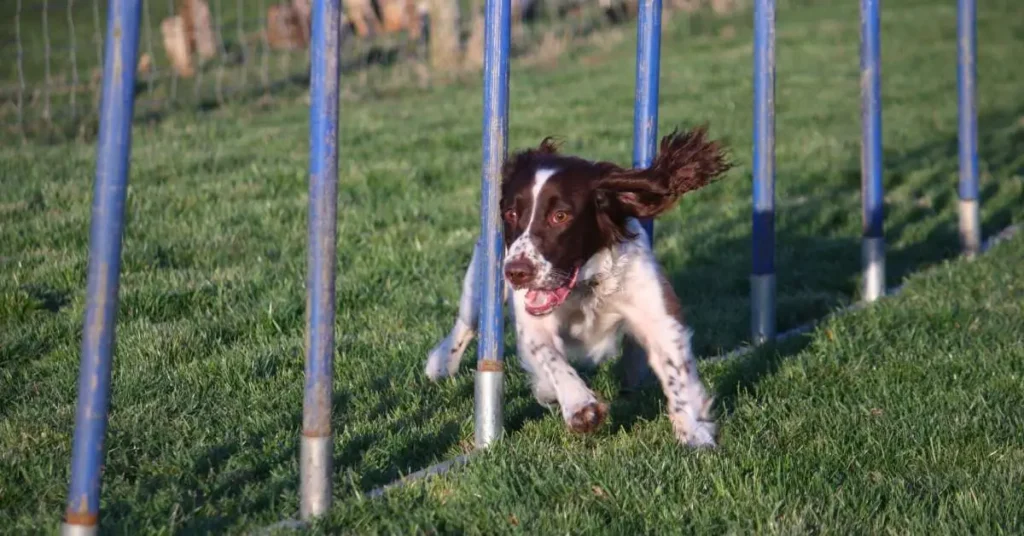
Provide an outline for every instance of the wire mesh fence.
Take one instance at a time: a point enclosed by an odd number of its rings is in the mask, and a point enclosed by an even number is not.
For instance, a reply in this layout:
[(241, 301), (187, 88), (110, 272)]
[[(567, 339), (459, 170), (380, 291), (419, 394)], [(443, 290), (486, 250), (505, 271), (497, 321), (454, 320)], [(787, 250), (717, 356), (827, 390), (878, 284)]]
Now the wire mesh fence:
[[(143, 0), (136, 88), (136, 118), (154, 118), (176, 109), (211, 109), (229, 102), (270, 99), (304, 91), (308, 83), (310, 0)], [(69, 138), (91, 138), (96, 129), (107, 6), (105, 0), (6, 0), (0, 24), (0, 55), (8, 59), (0, 71), (0, 118), (4, 138), (63, 140)], [(428, 86), (482, 66), (483, 0), (352, 0), (345, 2), (342, 29), (342, 98), (363, 98), (385, 91)], [(548, 53), (609, 26), (629, 21), (636, 12), (636, 0), (513, 0), (513, 54)], [(694, 9), (707, 3), (717, 11), (721, 4), (737, 0), (678, 0), (666, 3), (666, 9)]]

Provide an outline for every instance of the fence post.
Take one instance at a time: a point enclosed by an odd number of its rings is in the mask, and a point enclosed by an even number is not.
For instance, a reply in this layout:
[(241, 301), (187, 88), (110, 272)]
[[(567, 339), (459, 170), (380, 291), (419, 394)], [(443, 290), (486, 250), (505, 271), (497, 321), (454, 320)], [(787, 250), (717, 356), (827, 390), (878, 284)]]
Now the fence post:
[(884, 209), (884, 188), (882, 180), (882, 125), (880, 80), (881, 76), (880, 47), (880, 27), (879, 0), (860, 0), (861, 28), (861, 74), (860, 78), (862, 129), (861, 166), (862, 210), (862, 231), (863, 300), (873, 302), (886, 294), (885, 270)]
[(484, 74), (482, 196), (481, 209), (481, 250), (479, 273), (481, 304), (479, 321), (478, 360), (475, 381), (475, 443), (478, 448), (487, 446), (502, 436), (503, 422), (503, 354), (504, 348), (503, 325), (503, 296), (504, 284), (501, 267), (504, 249), (501, 226), (500, 205), (501, 169), (507, 153), (510, 24), (510, 0), (486, 0)]
[(112, 358), (114, 351), (124, 213), (131, 149), (131, 133), (139, 28), (140, 4), (131, 0), (111, 0), (109, 4), (104, 59), (96, 172), (91, 224), (85, 312), (78, 387), (78, 396), (72, 454), (70, 483), (62, 532), (66, 535), (94, 535), (98, 530), (102, 465), (105, 453), (104, 443), (108, 420)]
[(776, 332), (775, 312), (776, 306), (775, 293), (776, 281), (774, 261), (775, 251), (775, 235), (774, 222), (775, 202), (774, 198), (775, 178), (775, 0), (754, 0), (754, 50), (753, 185), (752, 260), (751, 290), (752, 312), (752, 338), (755, 345), (774, 340)]
[(338, 159), (339, 73), (340, 44), (339, 39), (340, 9), (339, 0), (315, 0), (312, 13), (310, 105), (310, 137), (306, 323), (306, 346), (303, 424), (300, 451), (300, 514), (303, 521), (322, 515), (330, 508), (332, 497), (332, 439), (331, 420), (334, 347), (336, 255)]
[(957, 41), (958, 59), (957, 63), (958, 95), (959, 195), (959, 227), (962, 251), (967, 257), (973, 257), (981, 251), (981, 240), (977, 140), (976, 77), (976, 9), (975, 0), (957, 0)]

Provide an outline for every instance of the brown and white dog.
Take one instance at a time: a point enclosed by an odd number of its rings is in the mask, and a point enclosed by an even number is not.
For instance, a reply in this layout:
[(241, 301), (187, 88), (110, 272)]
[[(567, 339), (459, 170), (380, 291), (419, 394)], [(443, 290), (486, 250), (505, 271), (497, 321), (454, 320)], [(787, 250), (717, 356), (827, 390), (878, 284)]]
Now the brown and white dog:
[[(694, 446), (715, 446), (717, 429), (710, 415), (711, 400), (701, 382), (691, 346), (691, 330), (684, 324), (678, 299), (657, 261), (639, 219), (656, 217), (672, 208), (684, 193), (703, 187), (721, 176), (730, 167), (719, 143), (708, 139), (704, 127), (680, 133), (676, 131), (662, 139), (658, 155), (647, 169), (626, 169), (610, 162), (596, 162), (561, 154), (549, 137), (537, 147), (511, 156), (504, 164), (501, 201), (505, 246), (504, 274), (506, 299), (511, 297), (520, 365), (529, 373), (534, 396), (543, 406), (557, 403), (570, 430), (589, 433), (603, 423), (608, 411), (579, 376), (569, 361), (576, 360), (596, 365), (617, 353), (621, 335), (627, 334), (641, 344), (668, 400), (669, 417), (679, 442)], [(475, 333), (479, 311), (476, 269), (480, 255), (478, 243), (464, 279), (459, 313), (451, 333), (427, 356), (426, 373), (433, 381), (457, 373), (463, 352)]]

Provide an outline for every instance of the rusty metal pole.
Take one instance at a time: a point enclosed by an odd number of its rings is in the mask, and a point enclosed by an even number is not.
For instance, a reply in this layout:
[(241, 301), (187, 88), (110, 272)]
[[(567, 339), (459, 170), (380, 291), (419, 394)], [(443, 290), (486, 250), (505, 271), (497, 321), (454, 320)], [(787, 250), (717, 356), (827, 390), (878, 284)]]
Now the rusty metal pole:
[(303, 521), (322, 515), (330, 508), (332, 500), (332, 439), (331, 420), (334, 347), (337, 209), (338, 161), (339, 72), (340, 44), (339, 40), (340, 0), (315, 0), (312, 13), (310, 108), (310, 137), (306, 325), (306, 350), (303, 419), (300, 452), (300, 514)]
[(500, 197), (501, 169), (507, 154), (509, 72), (510, 28), (510, 0), (486, 0), (485, 24), (483, 146), (480, 263), (477, 268), (481, 302), (479, 321), (478, 360), (475, 381), (475, 443), (478, 448), (486, 447), (501, 437), (503, 428), (504, 347), (503, 326), (503, 299), (504, 283), (501, 267), (504, 250), (499, 203)]
[(105, 437), (108, 421), (112, 358), (114, 352), (124, 214), (131, 150), (131, 127), (134, 108), (134, 91), (141, 5), (135, 0), (111, 0), (108, 7), (107, 35), (105, 45), (99, 133), (90, 238), (86, 299), (78, 388), (78, 398), (72, 451), (71, 476), (62, 533), (75, 536), (95, 534), (98, 530), (102, 465), (105, 453)]

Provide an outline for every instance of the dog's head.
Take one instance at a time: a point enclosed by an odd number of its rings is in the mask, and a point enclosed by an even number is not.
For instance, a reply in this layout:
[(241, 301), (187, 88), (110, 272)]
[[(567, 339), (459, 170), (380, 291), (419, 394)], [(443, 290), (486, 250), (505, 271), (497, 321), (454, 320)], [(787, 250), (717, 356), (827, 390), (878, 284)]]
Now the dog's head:
[(634, 237), (627, 227), (628, 218), (653, 218), (671, 209), (683, 194), (710, 184), (730, 167), (718, 142), (706, 139), (706, 129), (702, 127), (686, 132), (675, 131), (662, 139), (659, 154), (647, 169), (626, 169), (610, 162), (596, 162), (561, 154), (549, 137), (537, 147), (514, 154), (506, 161), (503, 171), (501, 206), (507, 255), (504, 264), (504, 277), (514, 289), (527, 289), (526, 308), (531, 315), (543, 315), (552, 311), (565, 300), (575, 285), (580, 267), (602, 248)]

